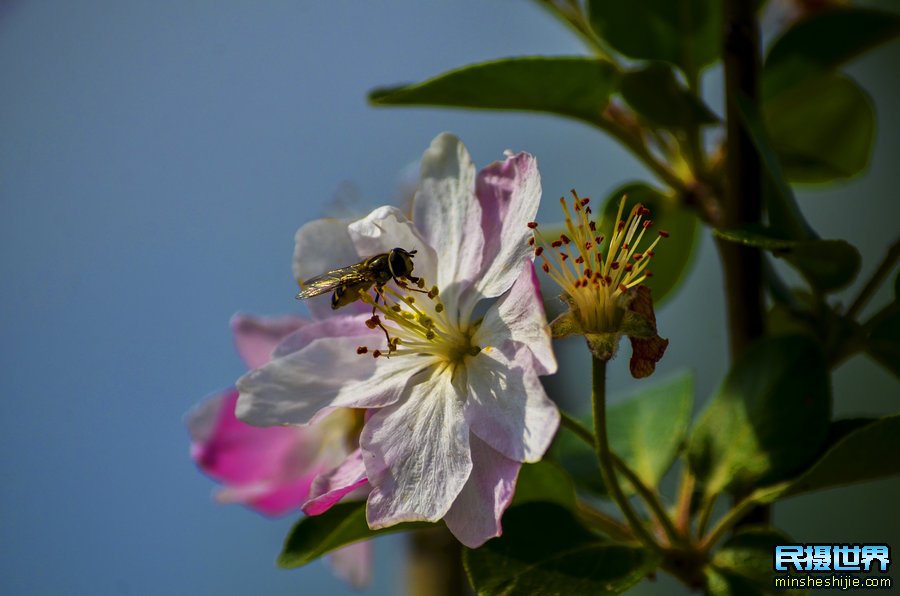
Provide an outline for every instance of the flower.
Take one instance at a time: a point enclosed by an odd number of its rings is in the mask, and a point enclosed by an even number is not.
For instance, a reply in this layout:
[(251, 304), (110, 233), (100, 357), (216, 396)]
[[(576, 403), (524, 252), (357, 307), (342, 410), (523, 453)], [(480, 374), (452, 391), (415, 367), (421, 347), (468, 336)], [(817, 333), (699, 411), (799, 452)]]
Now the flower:
[[(298, 509), (308, 499), (316, 478), (338, 466), (356, 448), (353, 430), (359, 431), (354, 414), (349, 410), (334, 413), (315, 425), (304, 427), (254, 427), (238, 420), (234, 414), (238, 393), (235, 389), (229, 389), (200, 403), (187, 415), (187, 424), (192, 438), (191, 457), (206, 474), (225, 485), (216, 494), (218, 501), (229, 503), (242, 503), (267, 516), (279, 516)], [(296, 317), (260, 318), (237, 314), (232, 320), (236, 348), (249, 367), (263, 366), (269, 359), (272, 350), (284, 339), (314, 323)], [(337, 574), (355, 586), (361, 587), (367, 584), (371, 575), (371, 544), (364, 542), (346, 547), (332, 555), (332, 566)]]
[(649, 376), (668, 345), (668, 340), (658, 337), (650, 290), (641, 283), (652, 275), (648, 267), (657, 244), (669, 234), (662, 229), (648, 247), (638, 250), (653, 221), (642, 219), (651, 212), (641, 204), (634, 205), (626, 219), (622, 219), (627, 197), (621, 199), (605, 254), (601, 250), (605, 239), (598, 230), (598, 222), (591, 218), (590, 198), (581, 198), (573, 189), (572, 210), (564, 198), (559, 199), (565, 214), (565, 232), (549, 243), (539, 231), (537, 222), (527, 224), (534, 232), (534, 255), (542, 260), (542, 268), (563, 290), (561, 298), (570, 308), (552, 322), (553, 336), (584, 335), (594, 356), (605, 361), (615, 356), (620, 335), (628, 335), (632, 343), (633, 353), (630, 366), (633, 377), (640, 378)]
[(500, 517), (511, 500), (521, 463), (540, 460), (557, 429), (560, 415), (541, 387), (538, 376), (555, 372), (556, 363), (530, 256), (526, 223), (535, 216), (540, 198), (540, 181), (535, 159), (526, 153), (512, 154), (477, 173), (466, 149), (456, 137), (440, 134), (423, 156), (421, 182), (414, 202), (412, 223), (395, 207), (381, 207), (339, 232), (320, 234), (309, 223), (298, 232), (294, 271), (301, 279), (309, 261), (354, 248), (358, 260), (399, 247), (415, 252), (415, 275), (423, 280), (421, 289), (389, 284), (384, 287), (385, 304), (367, 299), (375, 314), (357, 316), (357, 324), (298, 348), (285, 342), (277, 348), (272, 361), (239, 379), (238, 417), (256, 425), (316, 423), (324, 414), (344, 408), (368, 409), (360, 440), (360, 459), (341, 474), (323, 477), (307, 510), (319, 511), (364, 473), (372, 487), (367, 506), (368, 524), (375, 529), (407, 521), (436, 521), (443, 518), (453, 534), (466, 546), (475, 547), (501, 532)]

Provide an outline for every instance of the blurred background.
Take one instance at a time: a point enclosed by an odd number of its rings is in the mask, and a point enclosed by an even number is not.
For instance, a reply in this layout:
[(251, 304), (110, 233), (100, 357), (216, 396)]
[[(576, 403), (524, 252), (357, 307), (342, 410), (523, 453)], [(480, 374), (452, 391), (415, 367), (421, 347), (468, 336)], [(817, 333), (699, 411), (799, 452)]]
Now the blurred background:
[[(65, 1), (0, 0), (0, 254), (2, 358), (0, 372), (0, 592), (7, 594), (353, 594), (320, 562), (294, 572), (276, 569), (275, 560), (292, 519), (270, 521), (238, 506), (220, 506), (209, 498), (214, 484), (194, 469), (182, 416), (199, 399), (232, 383), (243, 371), (228, 330), (228, 318), (238, 310), (263, 314), (302, 313), (290, 267), (294, 232), (301, 224), (354, 201), (363, 210), (395, 199), (403, 174), (440, 130), (456, 132), (481, 166), (501, 157), (504, 149), (527, 150), (539, 158), (546, 200), (576, 189), (599, 200), (621, 183), (650, 175), (617, 145), (586, 126), (545, 116), (367, 107), (365, 93), (375, 86), (416, 81), (467, 63), (514, 55), (584, 53), (576, 39), (535, 5), (523, 1), (361, 2)], [(836, 188), (800, 191), (801, 206), (824, 237), (844, 237), (862, 250), (864, 280), (897, 232), (900, 140), (900, 45), (894, 43), (855, 63), (849, 70), (871, 93), (879, 112), (878, 140), (868, 175)], [(727, 367), (719, 261), (708, 236), (703, 238), (698, 259), (680, 293), (658, 312), (660, 333), (672, 342), (658, 374), (689, 368), (695, 371), (698, 407), (706, 402)], [(896, 479), (789, 500), (776, 508), (775, 520), (799, 542), (887, 542), (900, 549), (900, 481)], [(898, 384), (880, 367), (858, 356), (838, 369), (834, 381), (837, 413), (876, 415), (898, 410)], [(403, 537), (378, 539), (373, 594), (395, 594), (403, 587)], [(589, 359), (579, 341), (560, 344), (560, 380), (586, 411)], [(634, 389), (624, 357), (611, 364), (610, 389), (615, 400)], [(721, 109), (720, 73), (714, 70), (704, 79), (709, 103)], [(662, 578), (631, 593), (673, 593), (674, 583)], [(546, 222), (559, 219), (551, 199), (540, 214)], [(888, 300), (884, 291), (868, 307), (874, 311)], [(859, 282), (839, 296), (853, 296)]]

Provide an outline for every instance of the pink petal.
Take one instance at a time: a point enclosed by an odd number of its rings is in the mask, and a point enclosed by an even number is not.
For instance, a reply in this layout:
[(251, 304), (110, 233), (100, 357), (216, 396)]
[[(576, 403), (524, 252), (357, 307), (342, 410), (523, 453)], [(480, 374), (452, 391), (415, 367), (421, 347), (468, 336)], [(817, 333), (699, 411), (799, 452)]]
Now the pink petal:
[(317, 460), (321, 438), (316, 431), (285, 427), (259, 428), (244, 424), (235, 418), (234, 411), (238, 395), (235, 390), (230, 390), (203, 403), (188, 415), (188, 426), (192, 436), (191, 454), (198, 466), (208, 475), (226, 485), (221, 494), (223, 500), (244, 503), (267, 514), (276, 515), (298, 507), (306, 498), (314, 478), (322, 469), (323, 463)]
[(534, 356), (538, 374), (554, 374), (558, 368), (553, 351), (550, 329), (546, 319), (543, 302), (533, 264), (527, 259), (518, 277), (509, 292), (503, 295), (493, 308), (489, 309), (473, 340), (478, 345), (502, 345), (507, 341), (512, 340), (528, 348)]
[[(271, 354), (274, 359), (300, 350), (316, 339), (334, 337), (379, 337), (378, 334), (369, 329), (365, 323), (371, 314), (344, 316), (340, 315), (309, 323), (283, 338)], [(361, 343), (367, 343), (361, 339)]]
[(364, 588), (371, 582), (372, 572), (372, 541), (363, 541), (348, 545), (332, 553), (330, 557), (330, 563), (335, 574), (342, 579), (358, 589)]
[(557, 408), (547, 396), (538, 378), (532, 354), (528, 348), (514, 342), (482, 351), (478, 356), (467, 361), (468, 390), (469, 396), (465, 405), (465, 415), (473, 433), (506, 457), (521, 462), (534, 462), (540, 459), (548, 447), (557, 429), (560, 416)]
[(360, 449), (357, 449), (338, 467), (326, 473), (320, 474), (313, 483), (309, 493), (309, 498), (304, 504), (302, 508), (307, 515), (318, 515), (325, 512), (344, 497), (363, 485), (367, 484), (367, 476)]
[(492, 163), (479, 173), (476, 185), (476, 192), (482, 215), (480, 223), (485, 240), (482, 272), (476, 286), (482, 296), (489, 297), (499, 296), (513, 284), (525, 259), (530, 258), (532, 250), (527, 242), (532, 233), (526, 224), (535, 219), (541, 196), (541, 182), (536, 159), (527, 153), (518, 153), (504, 160)]
[(246, 364), (248, 368), (256, 368), (268, 362), (274, 349), (282, 339), (299, 329), (309, 321), (302, 318), (293, 316), (286, 316), (274, 318), (259, 317), (238, 313), (232, 317), (230, 324), (234, 337), (236, 349)]
[(444, 518), (449, 529), (460, 542), (470, 548), (477, 548), (490, 538), (501, 535), (502, 530), (500, 521), (503, 513), (511, 502), (515, 489), (516, 479), (522, 464), (505, 457), (477, 438), (474, 434), (470, 434), (470, 440), (473, 468), (470, 477)]
[(421, 169), (421, 182), (413, 206), (413, 220), (427, 243), (436, 250), (438, 265), (437, 279), (427, 281), (438, 285), (446, 303), (453, 304), (478, 276), (482, 262), (482, 254), (485, 243), (482, 227), (482, 208), (475, 196), (475, 167), (467, 150), (459, 139), (447, 133), (442, 133), (436, 137), (423, 155)]
[(454, 386), (451, 372), (431, 370), (428, 376), (409, 390), (405, 399), (374, 414), (364, 427), (360, 440), (369, 480), (374, 485), (368, 500), (367, 515), (369, 526), (376, 529), (407, 521), (437, 521), (445, 515), (468, 479), (472, 466), (469, 444), (469, 432), (462, 409), (464, 387)]
[[(349, 221), (329, 218), (311, 221), (302, 226), (295, 234), (295, 245), (293, 263), (293, 275), (298, 281), (307, 280), (331, 270), (359, 263), (361, 259), (354, 246), (347, 228)], [(325, 319), (336, 313), (331, 307), (331, 292), (305, 300), (306, 305), (315, 319)], [(340, 309), (341, 314), (357, 314), (365, 311), (365, 304), (355, 303)]]

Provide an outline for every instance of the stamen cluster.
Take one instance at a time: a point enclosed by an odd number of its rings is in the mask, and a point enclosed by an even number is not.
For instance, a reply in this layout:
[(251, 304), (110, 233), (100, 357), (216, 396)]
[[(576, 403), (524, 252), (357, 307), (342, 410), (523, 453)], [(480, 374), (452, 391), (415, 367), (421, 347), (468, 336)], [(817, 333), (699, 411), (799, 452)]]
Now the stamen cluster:
[(615, 326), (617, 317), (616, 309), (620, 296), (652, 275), (648, 267), (660, 238), (669, 237), (663, 229), (647, 248), (638, 250), (645, 233), (652, 225), (652, 220), (644, 219), (650, 211), (640, 203), (634, 206), (626, 219), (622, 219), (626, 196), (621, 199), (614, 227), (604, 255), (601, 249), (605, 238), (598, 233), (598, 223), (592, 216), (589, 197), (581, 198), (573, 189), (571, 209), (564, 196), (559, 199), (565, 214), (565, 230), (558, 238), (548, 242), (538, 229), (536, 221), (528, 224), (535, 234), (529, 242), (534, 248), (534, 256), (541, 261), (541, 267), (564, 291), (565, 297), (579, 318), (585, 331), (600, 332), (608, 331)]
[[(414, 354), (423, 355), (436, 355), (452, 363), (467, 355), (478, 355), (480, 348), (470, 345), (471, 333), (466, 333), (451, 323), (445, 312), (445, 307), (441, 300), (438, 286), (432, 286), (430, 290), (424, 290), (426, 283), (420, 278), (416, 289), (400, 282), (397, 288), (386, 285), (376, 289), (376, 298), (364, 293), (361, 297), (362, 301), (374, 307), (372, 317), (365, 322), (370, 329), (380, 328), (384, 332), (387, 342), (387, 352), (361, 345), (356, 349), (359, 355), (371, 353), (374, 358)], [(426, 299), (418, 301), (412, 292), (423, 294)]]

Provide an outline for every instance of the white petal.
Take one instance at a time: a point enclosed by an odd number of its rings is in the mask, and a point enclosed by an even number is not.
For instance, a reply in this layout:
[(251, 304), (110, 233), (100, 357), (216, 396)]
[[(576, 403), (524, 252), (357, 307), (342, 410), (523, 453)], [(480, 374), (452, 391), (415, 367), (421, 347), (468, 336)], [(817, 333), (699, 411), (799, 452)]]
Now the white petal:
[(490, 447), (473, 434), (470, 435), (473, 469), (469, 479), (444, 518), (449, 529), (460, 542), (470, 548), (478, 548), (487, 540), (502, 533), (500, 521), (503, 513), (512, 499), (515, 489), (516, 479), (522, 464), (505, 457)]
[[(275, 347), (271, 354), (272, 358), (278, 358), (299, 350), (305, 347), (314, 340), (331, 337), (358, 337), (367, 339), (384, 337), (365, 326), (365, 321), (371, 316), (369, 314), (350, 316), (335, 316), (310, 323), (287, 336)], [(361, 345), (368, 342), (360, 339)]]
[(410, 378), (418, 371), (423, 364), (412, 358), (375, 358), (355, 353), (361, 339), (357, 337), (319, 338), (304, 348), (273, 360), (264, 366), (247, 373), (236, 382), (240, 393), (235, 415), (243, 421), (260, 427), (284, 424), (306, 424), (339, 407), (365, 408), (386, 406), (397, 401)]
[(492, 163), (478, 174), (476, 194), (483, 214), (481, 223), (485, 240), (484, 251), (484, 264), (476, 288), (482, 296), (491, 297), (500, 295), (512, 285), (524, 260), (531, 257), (532, 250), (527, 243), (531, 233), (527, 224), (535, 219), (541, 196), (541, 182), (536, 159), (527, 153), (519, 153), (504, 160)]
[(463, 415), (463, 387), (455, 386), (449, 372), (432, 370), (423, 381), (409, 388), (407, 397), (400, 402), (380, 410), (367, 421), (360, 439), (369, 480), (373, 487), (368, 500), (367, 515), (369, 526), (376, 529), (407, 521), (436, 521), (444, 516), (468, 479), (472, 466), (469, 444), (469, 430)]
[(457, 303), (454, 299), (467, 289), (480, 272), (485, 241), (481, 225), (482, 209), (475, 195), (475, 168), (467, 150), (457, 137), (443, 133), (434, 139), (422, 159), (422, 179), (413, 205), (413, 220), (427, 242), (436, 249), (438, 264), (438, 277), (436, 281), (446, 302)]
[[(320, 275), (330, 270), (358, 263), (361, 259), (354, 246), (347, 228), (349, 222), (344, 220), (328, 218), (310, 221), (299, 228), (295, 235), (295, 244), (293, 260), (293, 273), (298, 282)], [(307, 307), (314, 318), (321, 319), (332, 315), (330, 292), (306, 300)], [(359, 312), (360, 306), (355, 306), (341, 312), (346, 313)]]
[(435, 252), (422, 237), (419, 232), (400, 210), (391, 206), (384, 206), (376, 209), (365, 217), (350, 224), (348, 229), (356, 250), (364, 257), (368, 257), (387, 252), (398, 247), (408, 251), (416, 250), (418, 254), (414, 255), (414, 275), (424, 277), (430, 285), (437, 283)]
[(559, 413), (557, 408), (547, 396), (538, 378), (531, 352), (526, 348), (513, 342), (509, 342), (503, 346), (482, 351), (477, 357), (467, 360), (469, 396), (465, 406), (465, 414), (473, 432), (489, 445), (507, 457), (522, 462), (535, 462), (541, 458), (551, 442), (559, 423)]
[(546, 319), (543, 302), (534, 268), (530, 260), (526, 260), (513, 286), (485, 315), (482, 323), (472, 340), (476, 345), (487, 346), (499, 346), (510, 340), (520, 343), (529, 349), (534, 356), (539, 375), (556, 373), (557, 363), (553, 352), (550, 329)]

